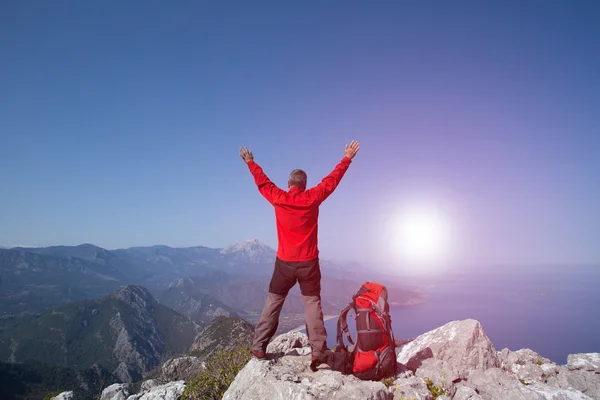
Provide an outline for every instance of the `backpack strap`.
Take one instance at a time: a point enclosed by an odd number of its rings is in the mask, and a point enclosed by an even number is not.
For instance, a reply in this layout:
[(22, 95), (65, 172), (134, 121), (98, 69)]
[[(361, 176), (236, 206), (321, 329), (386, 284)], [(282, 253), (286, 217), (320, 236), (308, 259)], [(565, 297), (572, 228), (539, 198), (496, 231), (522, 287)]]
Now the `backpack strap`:
[(343, 338), (343, 334), (345, 334), (347, 339), (350, 344), (354, 344), (349, 331), (347, 322), (346, 318), (348, 313), (351, 309), (356, 310), (354, 302), (351, 302), (342, 310), (338, 319), (337, 330), (337, 343), (339, 348), (342, 349), (346, 348)]

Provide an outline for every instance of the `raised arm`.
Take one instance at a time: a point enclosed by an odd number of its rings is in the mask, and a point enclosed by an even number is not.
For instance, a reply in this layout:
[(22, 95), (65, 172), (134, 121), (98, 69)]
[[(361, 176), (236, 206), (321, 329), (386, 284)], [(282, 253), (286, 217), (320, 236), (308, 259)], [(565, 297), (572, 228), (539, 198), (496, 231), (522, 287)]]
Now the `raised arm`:
[(250, 171), (260, 192), (272, 205), (279, 194), (283, 193), (283, 190), (279, 189), (266, 175), (258, 164), (254, 160), (253, 154), (245, 146), (240, 149), (240, 155), (248, 166)]
[(346, 145), (344, 158), (339, 162), (331, 173), (321, 181), (318, 185), (311, 189), (320, 202), (322, 202), (328, 198), (334, 191), (340, 182), (358, 151), (360, 149), (358, 141), (353, 141), (348, 145)]

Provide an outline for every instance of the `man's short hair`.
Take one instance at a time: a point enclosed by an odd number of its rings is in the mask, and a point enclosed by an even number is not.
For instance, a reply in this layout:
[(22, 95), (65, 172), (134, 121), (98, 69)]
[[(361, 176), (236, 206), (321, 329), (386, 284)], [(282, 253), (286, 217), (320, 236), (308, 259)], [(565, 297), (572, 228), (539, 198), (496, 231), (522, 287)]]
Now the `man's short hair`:
[(296, 186), (302, 189), (306, 189), (307, 181), (307, 175), (304, 171), (299, 169), (294, 169), (291, 173), (289, 177), (289, 185), (292, 186)]

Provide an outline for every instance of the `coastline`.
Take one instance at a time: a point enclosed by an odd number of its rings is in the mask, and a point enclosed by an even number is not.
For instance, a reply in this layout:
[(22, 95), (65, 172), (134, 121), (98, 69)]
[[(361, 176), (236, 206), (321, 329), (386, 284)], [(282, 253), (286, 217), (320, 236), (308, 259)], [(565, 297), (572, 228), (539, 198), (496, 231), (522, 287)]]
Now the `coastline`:
[(409, 300), (402, 302), (391, 302), (390, 300), (389, 305), (392, 306), (410, 306), (422, 304), (427, 302), (427, 298), (424, 296), (420, 296), (422, 297), (413, 298)]
[[(339, 315), (324, 315), (324, 321), (327, 321), (331, 319), (335, 319), (339, 317)], [(300, 331), (305, 329), (305, 325), (301, 325), (289, 331), (290, 332), (295, 332)]]
[[(406, 301), (400, 302), (389, 302), (390, 307), (402, 307), (419, 305), (427, 302), (427, 296), (422, 295), (412, 298)], [(339, 314), (328, 314), (324, 316), (324, 322), (333, 319), (337, 319), (339, 316)], [(304, 330), (307, 327), (303, 324), (292, 329), (286, 332), (296, 332)]]

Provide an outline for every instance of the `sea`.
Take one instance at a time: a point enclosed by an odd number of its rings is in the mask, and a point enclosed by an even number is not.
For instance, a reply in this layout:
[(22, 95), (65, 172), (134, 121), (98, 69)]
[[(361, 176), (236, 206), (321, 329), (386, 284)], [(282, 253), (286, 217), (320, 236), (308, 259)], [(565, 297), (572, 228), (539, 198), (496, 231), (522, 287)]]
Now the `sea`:
[[(568, 355), (576, 353), (600, 352), (600, 265), (568, 266), (496, 268), (492, 274), (482, 269), (441, 276), (436, 279), (424, 279), (422, 284), (415, 287), (427, 296), (426, 302), (416, 305), (391, 307), (392, 328), (397, 339), (412, 338), (455, 320), (476, 319), (481, 323), (484, 331), (497, 350), (528, 348), (560, 365), (566, 364)], [(335, 345), (337, 318), (325, 321), (328, 337), (328, 346)], [(418, 282), (419, 278), (411, 277), (411, 284)], [(349, 313), (349, 326), (354, 327), (352, 318)]]

